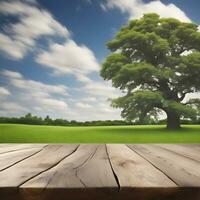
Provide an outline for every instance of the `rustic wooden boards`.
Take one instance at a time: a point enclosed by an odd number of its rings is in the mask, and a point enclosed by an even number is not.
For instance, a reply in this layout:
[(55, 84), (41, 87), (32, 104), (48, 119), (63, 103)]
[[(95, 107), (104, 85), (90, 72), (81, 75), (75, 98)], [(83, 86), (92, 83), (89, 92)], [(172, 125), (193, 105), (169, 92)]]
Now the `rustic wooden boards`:
[(173, 200), (177, 199), (184, 200), (200, 200), (200, 145), (188, 145), (182, 144), (178, 145), (172, 144), (128, 144), (130, 145), (121, 144), (54, 144), (48, 145), (44, 144), (0, 144), (0, 200), (8, 200), (21, 199), (26, 200), (54, 200), (68, 199), (73, 200), (85, 199), (89, 200), (112, 199), (117, 199), (158, 200)]
[[(174, 147), (176, 146), (170, 145), (166, 145), (161, 146), (155, 145), (129, 145), (130, 149), (131, 148), (141, 156), (151, 163), (157, 168), (165, 174), (179, 186), (186, 187), (191, 187), (200, 186), (200, 161), (196, 155), (197, 152), (195, 150), (192, 157), (191, 149), (187, 149), (187, 151), (179, 147), (175, 148)], [(187, 155), (187, 154), (187, 153), (191, 155)]]
[(0, 172), (0, 187), (18, 187), (34, 177), (39, 174), (51, 168), (74, 151), (76, 149), (78, 145), (48, 145), (39, 152), (36, 154), (18, 163), (7, 169)]
[(119, 183), (121, 187), (176, 187), (177, 185), (164, 174), (136, 153), (126, 146), (122, 144), (112, 144), (107, 146), (110, 157), (111, 162), (116, 175), (118, 177)]
[(44, 146), (44, 144), (36, 144), (38, 145), (34, 144), (0, 144), (0, 154), (13, 152), (17, 151), (22, 150), (33, 148), (39, 148)]
[(42, 188), (74, 188), (111, 187), (117, 187), (115, 179), (112, 173), (105, 149), (105, 145), (80, 145), (77, 151), (54, 167), (43, 173), (39, 175), (22, 185), (21, 188), (39, 187)]

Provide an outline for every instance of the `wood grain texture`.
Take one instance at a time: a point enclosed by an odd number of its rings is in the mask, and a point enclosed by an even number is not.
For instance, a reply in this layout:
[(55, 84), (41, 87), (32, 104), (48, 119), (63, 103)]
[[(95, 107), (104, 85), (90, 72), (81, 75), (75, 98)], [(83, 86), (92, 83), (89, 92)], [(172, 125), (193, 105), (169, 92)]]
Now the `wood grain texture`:
[(0, 144), (0, 175), (0, 199), (3, 200), (100, 200), (123, 200), (121, 199), (131, 200), (135, 199), (140, 200), (200, 200), (200, 162), (199, 158), (200, 150), (200, 144), (190, 145), (182, 144), (178, 145), (172, 144), (131, 144), (129, 145), (121, 144), (52, 144), (48, 145), (42, 144)]
[(49, 170), (32, 179), (21, 186), (21, 188), (31, 188), (35, 187), (48, 188), (77, 188), (100, 187), (117, 187), (117, 184), (112, 173), (105, 149), (105, 145), (80, 145), (76, 152), (72, 154), (57, 165)]
[(176, 153), (181, 156), (185, 156), (186, 157), (200, 162), (200, 145), (196, 146), (197, 145), (188, 145), (182, 146), (184, 145), (170, 144), (155, 144), (157, 147), (157, 145), (162, 148), (164, 148), (175, 153)]
[[(78, 189), (86, 194), (86, 191), (90, 191), (96, 195), (98, 192), (97, 188), (101, 188), (99, 196), (103, 198), (102, 194), (109, 193), (110, 189), (117, 192), (118, 187), (110, 166), (108, 158), (106, 151), (105, 145), (85, 145), (83, 144), (72, 154), (57, 165), (49, 170), (32, 179), (24, 184), (20, 186), (20, 192), (23, 197), (34, 199), (46, 198), (47, 199), (52, 197), (52, 190), (57, 189), (62, 190), (62, 193), (70, 193)], [(37, 190), (35, 193), (35, 188), (42, 188), (41, 190)], [(77, 194), (72, 193), (75, 197)], [(65, 197), (61, 195), (63, 198)]]
[(77, 172), (77, 176), (83, 181), (86, 188), (101, 188), (108, 187), (117, 188), (118, 186), (112, 171), (112, 169), (109, 162), (108, 156), (105, 145), (99, 145), (89, 159), (84, 164), (80, 165), (76, 168)]
[(13, 152), (26, 149), (35, 148), (37, 147), (38, 148), (45, 146), (45, 144), (0, 144), (0, 155), (6, 153)]
[(42, 172), (50, 168), (54, 165), (56, 164), (62, 159), (67, 156), (74, 151), (77, 146), (78, 145), (48, 145), (48, 146), (43, 149), (43, 150), (29, 158), (18, 163), (10, 168), (7, 169), (0, 172), (0, 187), (17, 187), (33, 177)]
[(81, 180), (77, 175), (77, 168), (85, 163), (94, 153), (98, 145), (80, 145), (76, 151), (67, 158), (63, 160), (59, 164), (45, 172), (34, 178), (21, 186), (21, 188), (72, 188), (85, 188), (84, 184)]
[(172, 181), (164, 174), (159, 170), (157, 169), (147, 161), (140, 156), (125, 145), (123, 144), (110, 144), (112, 145), (107, 145), (107, 147), (110, 158), (113, 168), (114, 171), (119, 181), (120, 186), (123, 187), (176, 187), (176, 184)]
[(2, 171), (16, 164), (17, 163), (22, 161), (32, 156), (37, 153), (43, 149), (43, 147), (39, 146), (37, 146), (33, 148), (21, 149), (22, 150), (7, 152), (9, 153), (0, 154), (0, 171)]
[(134, 144), (136, 145), (129, 145), (130, 149), (131, 148), (140, 155), (150, 162), (156, 167), (159, 169), (169, 177), (178, 185), (184, 187), (200, 187), (200, 163), (197, 161), (188, 158), (179, 154), (173, 152), (173, 151), (160, 147), (157, 145), (149, 145), (151, 144), (140, 145)]

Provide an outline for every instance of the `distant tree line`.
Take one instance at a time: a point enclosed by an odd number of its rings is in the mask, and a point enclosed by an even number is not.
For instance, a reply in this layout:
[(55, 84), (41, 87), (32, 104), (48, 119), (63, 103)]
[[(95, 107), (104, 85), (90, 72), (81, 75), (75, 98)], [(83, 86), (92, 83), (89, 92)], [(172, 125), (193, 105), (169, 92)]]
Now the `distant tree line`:
[(101, 120), (95, 121), (88, 121), (82, 122), (74, 120), (68, 121), (70, 120), (62, 119), (53, 119), (48, 116), (48, 115), (44, 118), (32, 115), (33, 114), (29, 113), (24, 116), (20, 117), (0, 117), (0, 123), (9, 123), (20, 124), (39, 125), (44, 125), (63, 126), (99, 126), (122, 125), (132, 125), (132, 122), (128, 122), (123, 120), (109, 120), (99, 121)]
[[(134, 122), (122, 120), (105, 120), (89, 121), (79, 122), (81, 121), (71, 120), (71, 121), (64, 119), (53, 119), (48, 116), (48, 115), (44, 118), (32, 115), (33, 114), (29, 113), (24, 116), (20, 117), (0, 117), (0, 123), (8, 123), (21, 124), (38, 125), (42, 125), (61, 126), (106, 126), (125, 125), (140, 125), (141, 123), (137, 121)], [(160, 124), (166, 124), (166, 120), (158, 120), (150, 118), (144, 122), (142, 123), (145, 124), (149, 125)], [(183, 119), (182, 124), (200, 124), (200, 119), (195, 121), (189, 120), (184, 120)]]

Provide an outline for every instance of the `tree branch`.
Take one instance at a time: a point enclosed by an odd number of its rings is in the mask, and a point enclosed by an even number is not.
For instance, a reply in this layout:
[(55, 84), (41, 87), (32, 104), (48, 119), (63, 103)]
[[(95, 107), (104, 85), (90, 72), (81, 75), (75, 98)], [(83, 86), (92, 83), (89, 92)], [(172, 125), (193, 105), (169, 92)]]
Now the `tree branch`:
[(183, 100), (185, 97), (187, 93), (190, 93), (188, 91), (181, 94), (183, 95), (178, 99), (180, 102), (183, 101)]

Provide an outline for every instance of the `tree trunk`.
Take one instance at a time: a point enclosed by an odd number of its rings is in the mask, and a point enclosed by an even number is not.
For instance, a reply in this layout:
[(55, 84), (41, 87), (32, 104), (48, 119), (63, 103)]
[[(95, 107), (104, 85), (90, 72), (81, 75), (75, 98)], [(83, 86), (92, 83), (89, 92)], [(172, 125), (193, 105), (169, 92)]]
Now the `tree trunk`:
[(167, 114), (167, 128), (170, 129), (179, 129), (181, 127), (180, 124), (180, 115), (179, 115), (173, 111), (168, 111)]

